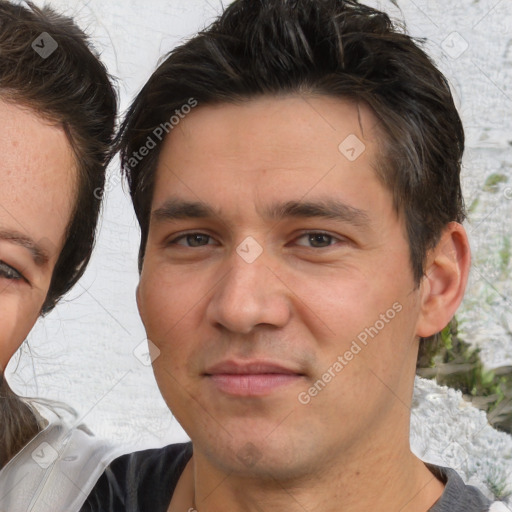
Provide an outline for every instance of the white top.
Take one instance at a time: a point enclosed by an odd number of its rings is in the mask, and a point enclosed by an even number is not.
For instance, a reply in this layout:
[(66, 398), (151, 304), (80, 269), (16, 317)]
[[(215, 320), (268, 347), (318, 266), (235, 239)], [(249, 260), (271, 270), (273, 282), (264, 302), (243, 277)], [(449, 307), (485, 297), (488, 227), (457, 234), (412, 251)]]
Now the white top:
[(39, 404), (32, 404), (48, 421), (48, 426), (32, 439), (0, 472), (0, 512), (78, 512), (92, 488), (106, 467), (117, 454), (104, 442), (97, 439), (84, 425), (72, 426), (53, 411)]
[(489, 510), (489, 512), (511, 512), (510, 508), (507, 507), (504, 503), (500, 502), (494, 502), (491, 506)]

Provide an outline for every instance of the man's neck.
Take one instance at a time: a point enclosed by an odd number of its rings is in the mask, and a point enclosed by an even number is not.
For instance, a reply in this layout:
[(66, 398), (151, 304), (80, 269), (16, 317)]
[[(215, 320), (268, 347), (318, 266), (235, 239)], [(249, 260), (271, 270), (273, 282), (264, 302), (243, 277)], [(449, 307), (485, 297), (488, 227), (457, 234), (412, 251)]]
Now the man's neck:
[(312, 474), (306, 479), (284, 483), (279, 481), (242, 478), (216, 471), (204, 464), (200, 455), (192, 458), (178, 483), (169, 511), (176, 512), (195, 510), (199, 512), (218, 512), (228, 510), (232, 512), (259, 512), (273, 510), (324, 512), (359, 512), (363, 510), (378, 510), (382, 512), (427, 512), (443, 493), (444, 486), (417, 457), (408, 450), (402, 457), (396, 451), (388, 458), (380, 456), (380, 461), (368, 461), (364, 464), (347, 464), (340, 468), (332, 468), (322, 474)]

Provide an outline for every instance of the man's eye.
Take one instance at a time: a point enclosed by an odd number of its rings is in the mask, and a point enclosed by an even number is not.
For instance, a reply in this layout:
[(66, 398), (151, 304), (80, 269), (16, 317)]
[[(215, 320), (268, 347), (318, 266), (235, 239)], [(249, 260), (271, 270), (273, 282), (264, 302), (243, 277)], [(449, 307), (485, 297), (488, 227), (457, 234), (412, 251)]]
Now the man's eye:
[[(313, 248), (320, 248), (327, 247), (334, 244), (338, 239), (332, 235), (321, 232), (310, 232), (304, 234), (297, 238), (297, 241), (301, 240), (305, 240), (305, 243), (298, 242), (298, 245), (306, 245)], [(180, 236), (170, 241), (170, 244), (180, 245), (188, 247), (200, 247), (209, 245), (212, 240), (212, 236), (202, 233), (188, 233)]]
[(326, 233), (318, 232), (311, 232), (309, 233), (305, 233), (296, 239), (297, 241), (302, 240), (306, 240), (306, 244), (302, 243), (298, 243), (298, 245), (307, 245), (314, 248), (320, 248), (327, 247), (333, 244), (337, 239), (333, 236)]
[(21, 280), (25, 278), (19, 273), (19, 272), (9, 265), (5, 263), (0, 261), (0, 278), (4, 277), (3, 278), (11, 280)]
[(170, 241), (171, 244), (184, 245), (190, 247), (199, 247), (203, 246), (208, 245), (208, 241), (213, 237), (202, 233), (191, 233), (182, 235)]

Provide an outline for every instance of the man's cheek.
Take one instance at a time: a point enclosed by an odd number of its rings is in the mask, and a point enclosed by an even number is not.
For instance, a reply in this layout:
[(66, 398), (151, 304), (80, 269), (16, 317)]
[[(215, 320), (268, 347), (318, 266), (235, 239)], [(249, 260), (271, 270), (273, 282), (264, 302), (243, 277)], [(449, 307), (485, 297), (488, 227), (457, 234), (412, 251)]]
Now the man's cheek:
[(191, 380), (190, 363), (193, 353), (191, 353), (189, 340), (176, 337), (171, 331), (163, 334), (159, 339), (155, 338), (154, 346), (159, 355), (153, 362), (154, 374), (167, 381), (168, 379), (173, 386), (188, 386)]

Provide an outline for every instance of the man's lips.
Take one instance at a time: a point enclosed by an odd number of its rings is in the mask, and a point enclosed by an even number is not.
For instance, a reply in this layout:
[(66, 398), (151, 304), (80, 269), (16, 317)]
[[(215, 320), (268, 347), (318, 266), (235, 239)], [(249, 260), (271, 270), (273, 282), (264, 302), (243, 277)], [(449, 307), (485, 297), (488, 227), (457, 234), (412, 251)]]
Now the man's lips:
[(278, 363), (263, 361), (253, 361), (239, 362), (231, 360), (216, 364), (206, 370), (205, 375), (212, 384), (219, 390), (230, 395), (239, 396), (262, 396), (267, 395), (283, 386), (296, 382), (305, 375), (298, 370), (283, 366)]
[(240, 361), (228, 360), (216, 364), (208, 368), (204, 373), (208, 375), (223, 374), (247, 375), (248, 374), (283, 374), (302, 375), (302, 372), (291, 368), (286, 367), (278, 363), (266, 361)]

